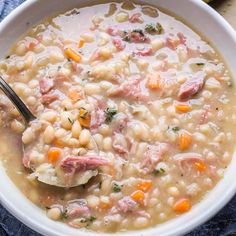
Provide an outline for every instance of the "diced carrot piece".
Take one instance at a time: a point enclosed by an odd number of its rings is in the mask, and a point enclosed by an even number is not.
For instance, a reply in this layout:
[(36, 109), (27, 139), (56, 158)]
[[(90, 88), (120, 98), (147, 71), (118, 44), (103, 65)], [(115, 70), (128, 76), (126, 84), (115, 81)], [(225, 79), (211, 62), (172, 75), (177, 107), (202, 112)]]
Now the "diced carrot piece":
[(61, 150), (57, 148), (51, 148), (50, 150), (49, 148), (48, 155), (48, 159), (50, 163), (55, 164), (57, 162), (61, 155)]
[(110, 209), (112, 207), (112, 203), (110, 202), (106, 203), (102, 202), (100, 202), (99, 207), (102, 209), (107, 210), (105, 209)]
[(201, 172), (202, 172), (206, 170), (206, 164), (205, 163), (201, 161), (202, 162), (198, 161), (200, 162), (195, 162), (194, 164), (196, 169)]
[(185, 113), (191, 111), (192, 109), (192, 108), (189, 104), (185, 103), (180, 103), (175, 106), (176, 110), (176, 111)]
[(78, 44), (78, 48), (82, 48), (84, 45), (85, 41), (82, 39), (81, 39)]
[(179, 139), (179, 149), (183, 151), (184, 150), (188, 149), (191, 146), (192, 142), (192, 136), (189, 132), (185, 131), (181, 131), (183, 132), (180, 132)]
[(143, 192), (147, 192), (150, 191), (150, 190), (152, 186), (152, 182), (150, 180), (146, 180), (142, 182), (137, 185), (137, 189), (143, 191)]
[(73, 90), (69, 91), (68, 96), (73, 102), (76, 102), (82, 98), (81, 94), (81, 90), (79, 89), (71, 89)]
[(191, 204), (189, 200), (185, 198), (183, 198), (179, 200), (174, 204), (173, 209), (175, 212), (180, 213), (184, 213), (190, 210), (191, 208)]
[(159, 75), (150, 75), (147, 82), (146, 87), (150, 89), (160, 89), (161, 87), (161, 79)]
[(131, 194), (131, 198), (135, 201), (141, 204), (144, 204), (145, 195), (143, 191), (139, 190), (136, 191)]
[(85, 128), (89, 128), (88, 129), (90, 128), (91, 115), (86, 109), (82, 108), (79, 110), (79, 121), (81, 126)]
[(73, 49), (71, 48), (66, 48), (65, 50), (65, 54), (68, 58), (73, 60), (78, 63), (81, 61), (81, 57), (80, 54)]

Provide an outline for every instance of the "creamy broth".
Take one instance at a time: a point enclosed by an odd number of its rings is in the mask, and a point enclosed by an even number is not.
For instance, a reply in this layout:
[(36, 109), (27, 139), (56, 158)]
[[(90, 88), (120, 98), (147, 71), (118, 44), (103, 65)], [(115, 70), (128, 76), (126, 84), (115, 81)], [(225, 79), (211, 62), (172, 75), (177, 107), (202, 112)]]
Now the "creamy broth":
[[(0, 142), (1, 147), (0, 154), (9, 176), (24, 194), (29, 199), (43, 209), (50, 219), (61, 221), (73, 227), (108, 232), (124, 231), (145, 228), (164, 222), (188, 211), (196, 204), (213, 188), (223, 175), (232, 158), (235, 135), (235, 91), (232, 79), (224, 63), (213, 47), (194, 31), (179, 20), (155, 8), (127, 3), (111, 3), (71, 10), (43, 22), (36, 26), (15, 44), (8, 57), (0, 62), (1, 74), (38, 118), (27, 127), (17, 111), (2, 94), (0, 98), (2, 136)], [(50, 186), (37, 180), (42, 172), (47, 181), (58, 183), (66, 188)], [(26, 148), (23, 156), (21, 149), (21, 138)], [(73, 188), (79, 179), (83, 185)], [(85, 19), (88, 24), (78, 24)]]

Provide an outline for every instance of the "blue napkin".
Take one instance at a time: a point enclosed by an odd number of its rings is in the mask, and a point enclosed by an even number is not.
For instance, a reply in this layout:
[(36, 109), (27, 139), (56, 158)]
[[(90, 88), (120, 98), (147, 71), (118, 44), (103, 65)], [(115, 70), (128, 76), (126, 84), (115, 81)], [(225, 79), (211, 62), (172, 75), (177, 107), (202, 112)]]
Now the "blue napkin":
[[(216, 216), (206, 223), (196, 229), (192, 232), (184, 236), (231, 236), (236, 235), (236, 195), (227, 206), (219, 212)], [(19, 221), (0, 205), (0, 236), (41, 236), (23, 224)], [(26, 0), (0, 0), (0, 21), (5, 17), (16, 7)], [(70, 235), (65, 235), (68, 236)], [(160, 236), (162, 235), (157, 235)]]

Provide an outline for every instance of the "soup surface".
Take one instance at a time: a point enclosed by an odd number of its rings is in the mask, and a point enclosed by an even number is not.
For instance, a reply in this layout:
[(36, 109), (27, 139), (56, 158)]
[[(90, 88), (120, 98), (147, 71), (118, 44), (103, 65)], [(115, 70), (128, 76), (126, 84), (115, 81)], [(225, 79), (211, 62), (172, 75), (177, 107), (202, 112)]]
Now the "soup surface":
[[(73, 227), (109, 232), (133, 230), (152, 226), (161, 223), (188, 211), (220, 180), (232, 157), (236, 123), (234, 96), (235, 92), (230, 75), (218, 54), (206, 41), (179, 20), (149, 6), (135, 5), (126, 1), (125, 3), (102, 4), (66, 12), (37, 25), (15, 44), (9, 56), (0, 62), (0, 73), (38, 118), (25, 127), (21, 116), (4, 95), (0, 95), (1, 155), (7, 172), (14, 182), (29, 199), (46, 211), (49, 219), (62, 221)], [(22, 156), (21, 138), (26, 150)]]

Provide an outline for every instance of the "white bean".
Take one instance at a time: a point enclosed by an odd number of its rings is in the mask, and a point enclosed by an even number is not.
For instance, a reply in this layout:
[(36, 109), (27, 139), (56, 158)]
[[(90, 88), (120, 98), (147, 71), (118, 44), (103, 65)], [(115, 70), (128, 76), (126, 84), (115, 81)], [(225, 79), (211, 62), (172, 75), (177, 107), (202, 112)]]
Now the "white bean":
[(53, 127), (52, 126), (48, 126), (45, 130), (43, 135), (44, 141), (45, 143), (49, 144), (54, 140), (55, 136), (55, 132)]
[(78, 120), (76, 120), (73, 125), (72, 128), (72, 137), (77, 138), (79, 138), (80, 134), (82, 130), (81, 126)]
[(55, 221), (59, 220), (61, 218), (62, 214), (61, 210), (57, 207), (52, 207), (54, 208), (49, 209), (47, 213), (47, 216), (51, 219)]
[(90, 137), (91, 135), (89, 130), (85, 129), (83, 129), (80, 134), (79, 139), (79, 141), (82, 146), (84, 146), (88, 145), (90, 141)]

